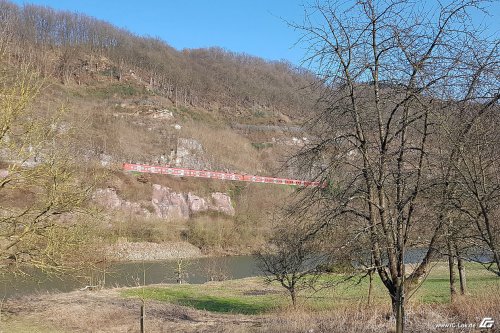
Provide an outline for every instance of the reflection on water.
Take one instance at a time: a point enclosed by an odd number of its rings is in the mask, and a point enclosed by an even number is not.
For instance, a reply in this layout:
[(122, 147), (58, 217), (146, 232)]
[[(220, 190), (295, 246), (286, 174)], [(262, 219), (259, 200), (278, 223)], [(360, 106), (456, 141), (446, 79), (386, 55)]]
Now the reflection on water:
[[(168, 261), (118, 263), (107, 268), (106, 272), (94, 273), (92, 277), (65, 277), (60, 279), (51, 277), (39, 271), (31, 272), (32, 278), (7, 276), (0, 279), (0, 298), (47, 292), (64, 292), (78, 289), (104, 281), (105, 287), (133, 286), (163, 283), (176, 283), (178, 278), (178, 261), (170, 260)], [(260, 275), (255, 258), (251, 256), (233, 256), (231, 257), (216, 257), (182, 260), (181, 278), (188, 283), (197, 284), (219, 279), (234, 279)]]

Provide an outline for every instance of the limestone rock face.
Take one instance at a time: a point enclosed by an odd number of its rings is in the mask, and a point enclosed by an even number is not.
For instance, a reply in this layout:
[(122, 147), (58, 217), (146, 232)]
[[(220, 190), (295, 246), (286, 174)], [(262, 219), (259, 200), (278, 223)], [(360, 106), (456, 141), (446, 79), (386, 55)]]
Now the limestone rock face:
[(182, 138), (178, 138), (177, 143), (177, 148), (175, 160), (175, 165), (179, 167), (187, 168), (200, 169), (198, 170), (206, 169), (210, 169), (210, 162), (206, 159), (203, 147), (199, 142), (193, 139)]
[(170, 220), (187, 220), (193, 214), (210, 210), (220, 212), (231, 216), (235, 216), (235, 211), (232, 205), (230, 196), (225, 193), (216, 192), (211, 194), (210, 198), (206, 198), (200, 197), (190, 192), (186, 194), (182, 193), (177, 193), (173, 191), (168, 187), (164, 187), (158, 184), (153, 184), (153, 194), (152, 203), (155, 208), (156, 214), (158, 217)]
[(205, 199), (195, 195), (190, 192), (187, 195), (187, 200), (189, 208), (191, 213), (196, 213), (206, 211), (209, 209), (209, 205)]
[(122, 206), (122, 199), (119, 198), (117, 194), (115, 189), (111, 188), (107, 188), (105, 189), (97, 189), (94, 194), (93, 197), (94, 201), (101, 205), (102, 206), (109, 209), (116, 209)]
[(99, 156), (101, 165), (104, 167), (106, 167), (110, 166), (113, 161), (113, 157), (110, 155), (106, 155), (108, 154), (101, 153)]
[(158, 184), (153, 184), (152, 204), (158, 217), (163, 218), (169, 220), (185, 220), (189, 219), (189, 207), (186, 200), (185, 196), (181, 193), (173, 192), (170, 188), (162, 186)]
[(116, 189), (112, 188), (107, 188), (105, 189), (97, 189), (93, 196), (93, 200), (100, 205), (110, 210), (121, 210), (130, 214), (148, 217), (152, 214), (147, 210), (141, 207), (139, 203), (127, 201), (120, 198), (116, 193)]
[(235, 215), (235, 211), (232, 205), (230, 196), (225, 193), (217, 192), (211, 194), (208, 198), (198, 196), (192, 193), (178, 193), (167, 187), (157, 184), (153, 184), (153, 189), (151, 203), (154, 209), (154, 214), (151, 213), (137, 202), (132, 202), (121, 199), (114, 188), (97, 189), (93, 196), (93, 200), (100, 205), (109, 210), (120, 211), (139, 216), (148, 217), (154, 216), (167, 221), (186, 221), (194, 214), (209, 211), (214, 211), (233, 216)]
[(231, 216), (235, 216), (235, 211), (233, 206), (232, 205), (230, 196), (225, 193), (217, 192), (211, 194), (211, 196), (213, 203), (210, 207), (213, 210), (221, 212)]
[(8, 177), (9, 173), (10, 172), (6, 169), (0, 169), (0, 178), (4, 178)]

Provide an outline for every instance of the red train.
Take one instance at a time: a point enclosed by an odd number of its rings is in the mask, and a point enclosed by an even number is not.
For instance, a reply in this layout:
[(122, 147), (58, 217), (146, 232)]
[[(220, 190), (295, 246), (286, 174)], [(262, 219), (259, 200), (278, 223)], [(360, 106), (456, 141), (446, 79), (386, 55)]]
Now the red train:
[(221, 180), (242, 181), (260, 183), (288, 185), (314, 187), (325, 187), (323, 183), (309, 181), (281, 178), (267, 177), (251, 175), (231, 173), (228, 173), (217, 171), (197, 170), (181, 168), (176, 168), (164, 166), (154, 166), (139, 164), (123, 163), (123, 170), (144, 173), (160, 174), (184, 177), (195, 177), (217, 179)]

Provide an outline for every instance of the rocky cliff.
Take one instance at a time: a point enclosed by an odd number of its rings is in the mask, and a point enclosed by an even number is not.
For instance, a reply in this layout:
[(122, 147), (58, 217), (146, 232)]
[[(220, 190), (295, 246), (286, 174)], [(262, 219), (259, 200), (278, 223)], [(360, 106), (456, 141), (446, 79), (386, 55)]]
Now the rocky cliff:
[(144, 207), (144, 203), (132, 202), (120, 198), (115, 188), (98, 189), (94, 194), (93, 198), (96, 203), (107, 209), (126, 212), (126, 213), (143, 217), (155, 217), (169, 221), (179, 220), (186, 221), (192, 216), (199, 213), (210, 211), (219, 212), (231, 216), (235, 216), (235, 211), (230, 196), (225, 193), (217, 192), (211, 193), (209, 197), (202, 197), (190, 192), (186, 193), (175, 192), (170, 188), (157, 184), (153, 184), (152, 189), (151, 204), (155, 212), (151, 212)]

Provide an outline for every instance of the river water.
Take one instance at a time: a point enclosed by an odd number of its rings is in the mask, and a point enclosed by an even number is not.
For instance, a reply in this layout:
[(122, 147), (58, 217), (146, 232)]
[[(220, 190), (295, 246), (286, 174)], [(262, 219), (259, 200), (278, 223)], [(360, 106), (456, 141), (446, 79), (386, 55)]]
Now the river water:
[[(104, 282), (105, 287), (137, 286), (164, 283), (177, 283), (178, 277), (178, 261), (174, 260), (167, 261), (115, 263), (106, 269), (106, 272), (94, 273), (93, 279), (88, 276), (79, 278), (70, 277), (52, 278), (43, 272), (35, 271), (31, 272), (32, 278), (16, 276), (0, 277), (0, 299), (37, 293), (52, 292), (65, 292), (80, 289), (90, 285), (96, 285), (99, 281)], [(227, 256), (225, 257), (207, 257), (195, 259), (183, 260), (181, 267), (182, 281), (193, 284), (199, 284), (215, 279), (235, 279), (256, 276), (263, 274), (258, 267), (255, 257), (251, 256)], [(422, 249), (408, 249), (405, 255), (405, 263), (417, 263), (421, 261), (426, 251)], [(437, 260), (447, 260), (442, 257)], [(481, 257), (486, 260), (485, 256)]]
[[(89, 285), (97, 285), (97, 280), (104, 281), (104, 287), (136, 286), (163, 283), (177, 283), (178, 277), (178, 261), (174, 260), (167, 261), (116, 263), (106, 269), (106, 273), (94, 273), (93, 279), (88, 276), (79, 278), (71, 277), (54, 278), (39, 271), (30, 272), (31, 277), (11, 276), (0, 277), (0, 299), (37, 293), (54, 292), (65, 292), (79, 289)], [(204, 283), (213, 279), (236, 279), (260, 275), (255, 258), (251, 256), (227, 256), (225, 257), (211, 257), (192, 259), (182, 261), (181, 277), (184, 282), (195, 284)]]

